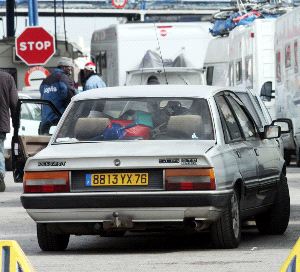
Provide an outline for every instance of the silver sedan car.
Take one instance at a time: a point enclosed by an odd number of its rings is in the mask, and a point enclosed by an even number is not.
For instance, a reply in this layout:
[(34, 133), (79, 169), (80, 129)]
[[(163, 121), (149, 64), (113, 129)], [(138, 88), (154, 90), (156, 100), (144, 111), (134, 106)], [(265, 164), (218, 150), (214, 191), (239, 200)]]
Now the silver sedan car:
[[(290, 211), (289, 191), (286, 176), (286, 167), (276, 140), (283, 133), (289, 133), (289, 126), (283, 122), (266, 125), (263, 131), (259, 130), (255, 120), (242, 102), (234, 92), (227, 88), (204, 86), (151, 85), (107, 88), (85, 92), (74, 97), (54, 131), (48, 146), (35, 155), (31, 154), (26, 163), (24, 174), (24, 192), (21, 197), (22, 205), (37, 224), (37, 237), (41, 249), (47, 251), (67, 249), (70, 235), (92, 234), (106, 236), (120, 236), (131, 230), (176, 229), (182, 230), (191, 228), (196, 232), (209, 229), (214, 246), (218, 248), (236, 248), (240, 242), (242, 220), (255, 219), (258, 230), (265, 234), (283, 234), (288, 226)], [(32, 151), (31, 144), (37, 145), (38, 139), (26, 141), (26, 137), (18, 137), (19, 146)], [(42, 123), (47, 121), (49, 110), (42, 113)], [(15, 154), (17, 161), (25, 158), (17, 158), (27, 153), (22, 151)], [(43, 144), (46, 136), (40, 136)]]

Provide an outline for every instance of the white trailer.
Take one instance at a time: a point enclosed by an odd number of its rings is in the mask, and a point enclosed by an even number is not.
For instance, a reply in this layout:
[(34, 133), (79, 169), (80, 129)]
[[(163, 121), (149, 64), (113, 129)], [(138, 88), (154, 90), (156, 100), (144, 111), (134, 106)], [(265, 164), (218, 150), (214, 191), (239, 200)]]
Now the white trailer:
[[(207, 82), (211, 85), (219, 85), (245, 87), (252, 89), (255, 94), (260, 95), (262, 88), (267, 81), (269, 86), (275, 84), (275, 70), (274, 47), (274, 35), (275, 19), (257, 19), (250, 25), (237, 27), (231, 31), (228, 37), (218, 37), (213, 39), (209, 44), (204, 66), (207, 68)], [(265, 98), (265, 104), (269, 111), (273, 119), (275, 119), (275, 111), (274, 100), (267, 101)]]
[(102, 30), (94, 31), (91, 43), (91, 57), (97, 66), (97, 70), (102, 76), (108, 86), (126, 85), (126, 74), (132, 76), (137, 73), (137, 70), (143, 70), (140, 64), (147, 51), (151, 50), (158, 53), (163, 60), (173, 60), (182, 53), (189, 62), (189, 68), (201, 69), (203, 67), (204, 59), (208, 43), (211, 39), (208, 29), (212, 25), (207, 22), (185, 22), (183, 23), (147, 23), (125, 24), (114, 25)]
[(275, 50), (274, 54), (276, 62), (276, 67), (275, 71), (276, 77), (276, 83), (275, 87), (276, 93), (276, 112), (278, 118), (291, 118), (293, 125), (293, 141), (286, 142), (287, 158), (289, 161), (290, 155), (295, 154), (297, 166), (300, 166), (300, 85), (300, 73), (299, 69), (300, 59), (300, 9), (299, 7), (280, 17), (276, 20), (275, 31)]

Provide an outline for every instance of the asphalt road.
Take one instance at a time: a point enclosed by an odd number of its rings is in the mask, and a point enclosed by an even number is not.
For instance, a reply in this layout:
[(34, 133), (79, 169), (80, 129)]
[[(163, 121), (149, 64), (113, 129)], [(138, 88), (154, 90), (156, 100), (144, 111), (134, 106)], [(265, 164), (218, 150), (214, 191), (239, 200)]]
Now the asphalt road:
[(205, 233), (195, 236), (180, 234), (150, 233), (145, 234), (131, 233), (121, 238), (101, 238), (97, 236), (72, 236), (67, 250), (59, 253), (49, 253), (41, 251), (37, 242), (35, 224), (22, 207), (19, 198), (22, 191), (22, 184), (13, 183), (11, 172), (7, 174), (6, 179), (7, 189), (4, 193), (0, 193), (0, 240), (16, 240), (24, 251), (37, 272), (61, 272), (70, 271), (74, 272), (93, 271), (173, 271), (215, 271), (240, 271), (278, 271), (300, 235), (300, 168), (290, 167), (288, 171), (288, 180), (291, 198), (291, 215), (289, 227), (283, 236), (266, 236), (260, 235), (255, 226), (244, 228), (242, 234), (242, 241), (238, 249), (230, 250), (216, 250), (211, 247), (209, 235)]

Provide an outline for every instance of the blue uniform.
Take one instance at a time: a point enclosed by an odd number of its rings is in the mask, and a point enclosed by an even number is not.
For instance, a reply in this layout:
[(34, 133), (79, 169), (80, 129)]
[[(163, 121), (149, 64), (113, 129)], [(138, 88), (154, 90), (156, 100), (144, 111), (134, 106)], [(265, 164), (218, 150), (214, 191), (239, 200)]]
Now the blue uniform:
[(84, 87), (84, 91), (97, 88), (101, 88), (106, 87), (106, 85), (104, 81), (102, 80), (100, 76), (96, 74), (92, 74), (87, 80)]
[[(71, 97), (75, 95), (75, 91), (73, 87), (72, 88), (72, 83), (69, 77), (65, 74), (63, 70), (59, 68), (56, 68), (51, 75), (44, 79), (40, 87), (41, 98), (46, 100), (50, 100), (54, 104), (58, 110), (62, 113), (64, 112), (71, 99)], [(57, 115), (53, 112), (51, 108), (47, 106), (42, 106), (42, 126), (45, 125), (50, 128), (51, 125), (56, 125), (59, 120), (58, 119)]]

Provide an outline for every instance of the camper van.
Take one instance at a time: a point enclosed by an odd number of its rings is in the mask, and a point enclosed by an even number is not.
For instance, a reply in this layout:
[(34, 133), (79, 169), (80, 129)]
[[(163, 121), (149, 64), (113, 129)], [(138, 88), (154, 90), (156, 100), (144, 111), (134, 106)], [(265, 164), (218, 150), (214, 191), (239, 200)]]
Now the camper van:
[[(167, 79), (169, 84), (175, 83), (179, 84), (188, 84), (190, 82), (204, 83), (201, 78), (203, 74), (197, 70), (203, 68), (204, 59), (208, 43), (212, 38), (208, 30), (211, 24), (207, 22), (186, 22), (182, 23), (138, 23), (114, 25), (102, 30), (94, 31), (91, 43), (91, 58), (96, 64), (97, 70), (102, 76), (107, 85), (111, 86), (141, 84), (146, 84), (147, 77), (156, 74), (160, 79), (160, 83), (165, 84)], [(180, 65), (180, 71), (176, 72), (177, 74), (184, 75), (183, 80), (175, 74), (174, 64)], [(193, 74), (192, 76), (185, 78), (185, 73)], [(184, 61), (178, 62), (179, 55)], [(200, 79), (194, 79), (197, 74)], [(147, 70), (149, 67), (153, 71)]]
[[(210, 85), (218, 85), (244, 87), (252, 89), (255, 94), (260, 95), (262, 88), (266, 82), (274, 84), (275, 82), (274, 43), (274, 35), (275, 19), (258, 19), (248, 26), (241, 26), (237, 27), (230, 32), (228, 37), (218, 37), (211, 40), (208, 46), (205, 62), (207, 83)], [(269, 111), (273, 119), (275, 119), (275, 100), (265, 99), (265, 104)]]
[(295, 8), (295, 9), (277, 19), (275, 26), (275, 50), (274, 54), (276, 63), (276, 70), (275, 68), (276, 80), (275, 86), (276, 94), (276, 112), (278, 118), (289, 118), (292, 120), (293, 128), (293, 141), (286, 142), (287, 156), (289, 160), (291, 155), (295, 154), (297, 166), (300, 166), (300, 85), (300, 74), (299, 67), (300, 61), (299, 57), (300, 55), (300, 8)]

